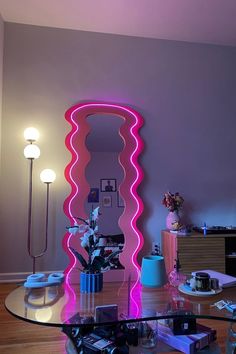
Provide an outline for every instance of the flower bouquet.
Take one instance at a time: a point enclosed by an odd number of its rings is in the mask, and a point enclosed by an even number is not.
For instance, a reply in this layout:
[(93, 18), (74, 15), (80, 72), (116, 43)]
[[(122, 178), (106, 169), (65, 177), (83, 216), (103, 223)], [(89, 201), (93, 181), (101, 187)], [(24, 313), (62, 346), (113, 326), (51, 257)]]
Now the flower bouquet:
[(177, 211), (177, 213), (182, 206), (184, 201), (184, 200), (182, 196), (177, 192), (174, 194), (168, 192), (166, 193), (165, 193), (163, 198), (162, 203), (168, 210), (174, 212), (172, 211)]
[(180, 230), (182, 228), (182, 224), (180, 222), (180, 218), (178, 213), (182, 206), (184, 201), (183, 197), (177, 192), (174, 194), (168, 192), (166, 193), (165, 193), (163, 198), (162, 200), (162, 204), (169, 210), (169, 214), (167, 216), (166, 223), (167, 229), (171, 230), (176, 231)]

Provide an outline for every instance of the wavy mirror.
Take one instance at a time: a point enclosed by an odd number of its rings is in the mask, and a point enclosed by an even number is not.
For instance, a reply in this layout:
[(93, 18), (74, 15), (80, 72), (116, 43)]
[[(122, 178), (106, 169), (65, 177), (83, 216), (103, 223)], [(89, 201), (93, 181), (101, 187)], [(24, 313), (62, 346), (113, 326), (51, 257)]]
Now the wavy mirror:
[[(130, 277), (135, 280), (140, 272), (140, 267), (137, 261), (137, 256), (143, 245), (143, 237), (137, 225), (137, 221), (143, 211), (143, 203), (137, 192), (138, 187), (142, 180), (143, 174), (137, 159), (144, 147), (138, 131), (144, 122), (139, 113), (126, 106), (107, 103), (82, 103), (72, 107), (65, 112), (65, 117), (72, 127), (66, 138), (66, 145), (71, 154), (71, 160), (65, 170), (65, 176), (71, 187), (71, 191), (64, 203), (64, 211), (73, 226), (76, 221), (76, 216), (87, 218), (92, 207), (100, 206), (101, 216), (99, 220), (99, 229), (104, 236), (106, 243), (122, 248), (122, 252), (114, 265), (114, 269), (104, 273), (104, 280), (126, 280)], [(72, 281), (79, 282), (79, 267), (75, 258), (69, 247), (77, 249), (79, 253), (86, 254), (80, 243), (80, 236), (68, 233), (63, 237), (63, 247), (69, 258), (69, 264), (65, 271)], [(94, 199), (92, 193), (97, 193), (97, 198)]]

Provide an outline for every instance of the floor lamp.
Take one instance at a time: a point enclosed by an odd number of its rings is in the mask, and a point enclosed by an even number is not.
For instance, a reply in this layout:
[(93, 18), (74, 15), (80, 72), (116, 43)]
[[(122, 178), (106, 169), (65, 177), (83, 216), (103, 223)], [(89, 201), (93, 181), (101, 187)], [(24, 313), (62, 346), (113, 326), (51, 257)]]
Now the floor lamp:
[(34, 254), (32, 250), (32, 236), (31, 232), (32, 216), (32, 206), (33, 184), (33, 163), (35, 159), (39, 158), (40, 154), (40, 150), (38, 146), (34, 142), (38, 139), (39, 135), (38, 131), (34, 128), (30, 127), (25, 130), (24, 133), (25, 140), (30, 143), (25, 147), (24, 152), (24, 156), (28, 159), (30, 163), (29, 174), (29, 189), (28, 210), (28, 214), (27, 237), (27, 248), (29, 256), (33, 259), (33, 275), (35, 272), (36, 259), (44, 255), (47, 249), (48, 243), (48, 216), (49, 194), (49, 184), (55, 180), (56, 176), (54, 171), (48, 169), (41, 172), (40, 179), (46, 184), (47, 188), (46, 205), (45, 228), (46, 228), (45, 233), (45, 244), (42, 252), (38, 254)]

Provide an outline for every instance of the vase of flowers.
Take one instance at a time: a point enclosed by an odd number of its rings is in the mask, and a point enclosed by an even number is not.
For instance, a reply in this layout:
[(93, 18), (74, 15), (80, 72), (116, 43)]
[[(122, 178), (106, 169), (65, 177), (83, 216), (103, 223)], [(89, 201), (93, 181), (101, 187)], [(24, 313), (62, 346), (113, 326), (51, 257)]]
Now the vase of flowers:
[(81, 240), (81, 245), (85, 250), (87, 252), (88, 258), (87, 260), (76, 250), (70, 246), (70, 249), (76, 257), (82, 267), (80, 275), (80, 291), (84, 293), (97, 292), (101, 291), (103, 287), (103, 272), (104, 272), (110, 269), (110, 261), (121, 252), (121, 250), (110, 253), (107, 256), (104, 250), (100, 245), (99, 239), (105, 236), (98, 232), (99, 207), (98, 207), (91, 211), (90, 216), (88, 220), (79, 217), (75, 217), (75, 219), (79, 219), (80, 223), (75, 223), (75, 225), (67, 228), (70, 233), (75, 234), (79, 233), (84, 235), (80, 238)]
[(174, 194), (173, 194), (169, 192), (165, 193), (163, 198), (162, 203), (169, 211), (169, 212), (166, 219), (166, 225), (167, 229), (175, 231), (179, 230), (181, 228), (179, 212), (183, 204), (184, 200), (182, 196), (177, 192)]

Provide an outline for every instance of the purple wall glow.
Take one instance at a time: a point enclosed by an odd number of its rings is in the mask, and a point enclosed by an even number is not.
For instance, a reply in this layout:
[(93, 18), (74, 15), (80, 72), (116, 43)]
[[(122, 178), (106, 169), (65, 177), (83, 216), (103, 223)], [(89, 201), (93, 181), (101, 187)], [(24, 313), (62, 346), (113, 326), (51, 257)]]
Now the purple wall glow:
[(65, 181), (63, 171), (70, 158), (63, 142), (69, 129), (64, 119), (64, 114), (68, 107), (82, 101), (106, 101), (119, 103), (135, 108), (144, 118), (144, 125), (140, 132), (145, 145), (140, 161), (144, 174), (144, 180), (139, 188), (144, 204), (144, 213), (138, 222), (145, 241), (143, 254), (150, 252), (152, 241), (160, 241), (160, 231), (164, 228), (167, 211), (161, 204), (162, 195), (167, 190), (180, 192), (185, 199), (183, 214), (187, 222), (198, 224), (236, 225), (236, 178), (235, 161), (236, 141), (235, 137), (236, 125), (236, 73), (235, 69), (236, 48), (232, 47), (199, 44), (121, 36), (22, 25), (7, 23), (5, 27), (3, 79), (2, 149), (1, 164), (1, 246), (0, 268), (2, 273), (15, 272), (25, 272), (31, 270), (31, 261), (27, 258), (26, 243), (27, 194), (28, 166), (22, 155), (24, 144), (22, 133), (27, 126), (35, 125), (41, 132), (40, 145), (41, 157), (35, 165), (35, 188), (34, 227), (35, 247), (40, 246), (44, 202), (41, 182), (37, 179), (42, 168), (51, 167), (57, 172), (57, 179), (51, 190), (50, 223), (50, 241), (48, 254), (40, 260), (38, 270), (51, 270), (64, 269), (68, 261), (61, 248), (61, 242), (67, 221), (62, 208), (64, 199), (69, 192), (69, 187)]

